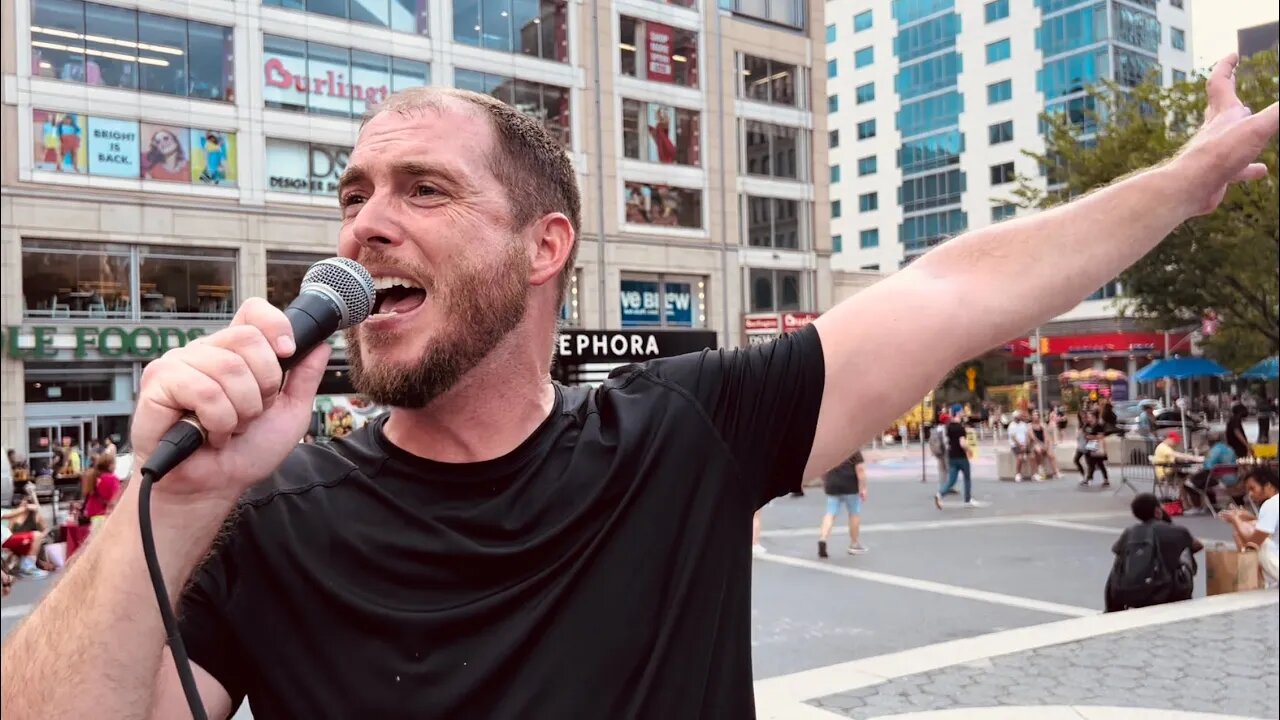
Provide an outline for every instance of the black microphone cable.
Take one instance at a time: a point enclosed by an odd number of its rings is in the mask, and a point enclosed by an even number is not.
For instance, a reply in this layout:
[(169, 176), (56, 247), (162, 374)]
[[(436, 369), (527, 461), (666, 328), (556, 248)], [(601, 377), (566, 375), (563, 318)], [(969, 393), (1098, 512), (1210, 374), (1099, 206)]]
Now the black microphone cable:
[[(163, 477), (166, 468), (178, 464), (172, 460), (176, 455), (179, 461), (194, 452), (205, 440), (205, 432), (192, 415), (188, 415), (166, 432), (155, 452), (141, 471), (138, 501), (141, 542), (145, 562), (158, 605), (168, 644), (184, 695), (187, 701), (193, 720), (207, 720), (207, 714), (196, 683), (190, 662), (165, 582), (156, 550), (151, 515), (151, 493), (153, 485)], [(158, 472), (153, 467), (162, 468)]]

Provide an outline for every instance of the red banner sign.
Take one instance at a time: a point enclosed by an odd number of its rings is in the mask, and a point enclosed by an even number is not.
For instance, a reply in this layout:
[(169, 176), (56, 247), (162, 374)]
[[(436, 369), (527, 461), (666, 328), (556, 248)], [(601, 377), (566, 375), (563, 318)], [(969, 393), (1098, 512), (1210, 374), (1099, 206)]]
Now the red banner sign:
[[(1123, 355), (1146, 353), (1160, 353), (1164, 351), (1165, 334), (1156, 332), (1128, 332), (1126, 333), (1106, 333), (1050, 337), (1042, 337), (1042, 350), (1045, 355), (1110, 354)], [(1034, 353), (1026, 338), (1021, 338), (1005, 345), (1003, 349), (1019, 357), (1028, 357)], [(1185, 334), (1169, 334), (1170, 348), (1178, 345), (1184, 339)]]
[(646, 31), (645, 35), (647, 64), (647, 80), (670, 83), (674, 83), (674, 70), (672, 57), (674, 37), (673, 29), (669, 26), (651, 22), (646, 22)]

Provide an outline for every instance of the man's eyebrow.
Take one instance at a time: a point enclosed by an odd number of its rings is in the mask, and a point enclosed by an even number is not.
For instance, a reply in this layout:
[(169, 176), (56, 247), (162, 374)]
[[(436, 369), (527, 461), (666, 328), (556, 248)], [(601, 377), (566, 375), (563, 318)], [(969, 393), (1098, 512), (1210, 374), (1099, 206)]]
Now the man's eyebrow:
[(340, 177), (338, 185), (340, 191), (344, 188), (357, 183), (367, 180), (367, 173), (361, 168), (357, 166), (348, 166), (344, 171)]

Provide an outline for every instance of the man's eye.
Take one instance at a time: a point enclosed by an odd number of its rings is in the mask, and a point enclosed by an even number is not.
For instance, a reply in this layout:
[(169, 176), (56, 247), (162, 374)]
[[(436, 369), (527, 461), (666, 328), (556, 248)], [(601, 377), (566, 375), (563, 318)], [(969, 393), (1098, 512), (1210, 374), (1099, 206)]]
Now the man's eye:
[(364, 196), (358, 193), (350, 193), (342, 197), (340, 205), (344, 207), (363, 202), (366, 198)]
[(427, 185), (419, 185), (414, 188), (413, 193), (415, 196), (426, 197), (437, 195), (438, 191), (434, 187)]

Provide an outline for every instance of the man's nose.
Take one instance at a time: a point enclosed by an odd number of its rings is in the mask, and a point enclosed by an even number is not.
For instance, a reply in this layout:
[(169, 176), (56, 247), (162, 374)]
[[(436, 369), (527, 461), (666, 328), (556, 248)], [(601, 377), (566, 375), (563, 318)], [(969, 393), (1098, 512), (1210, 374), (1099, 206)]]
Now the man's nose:
[(360, 208), (351, 224), (352, 237), (361, 247), (384, 247), (400, 245), (404, 242), (405, 234), (399, 222), (399, 213), (403, 211), (397, 208), (394, 200), (389, 193), (375, 192)]

